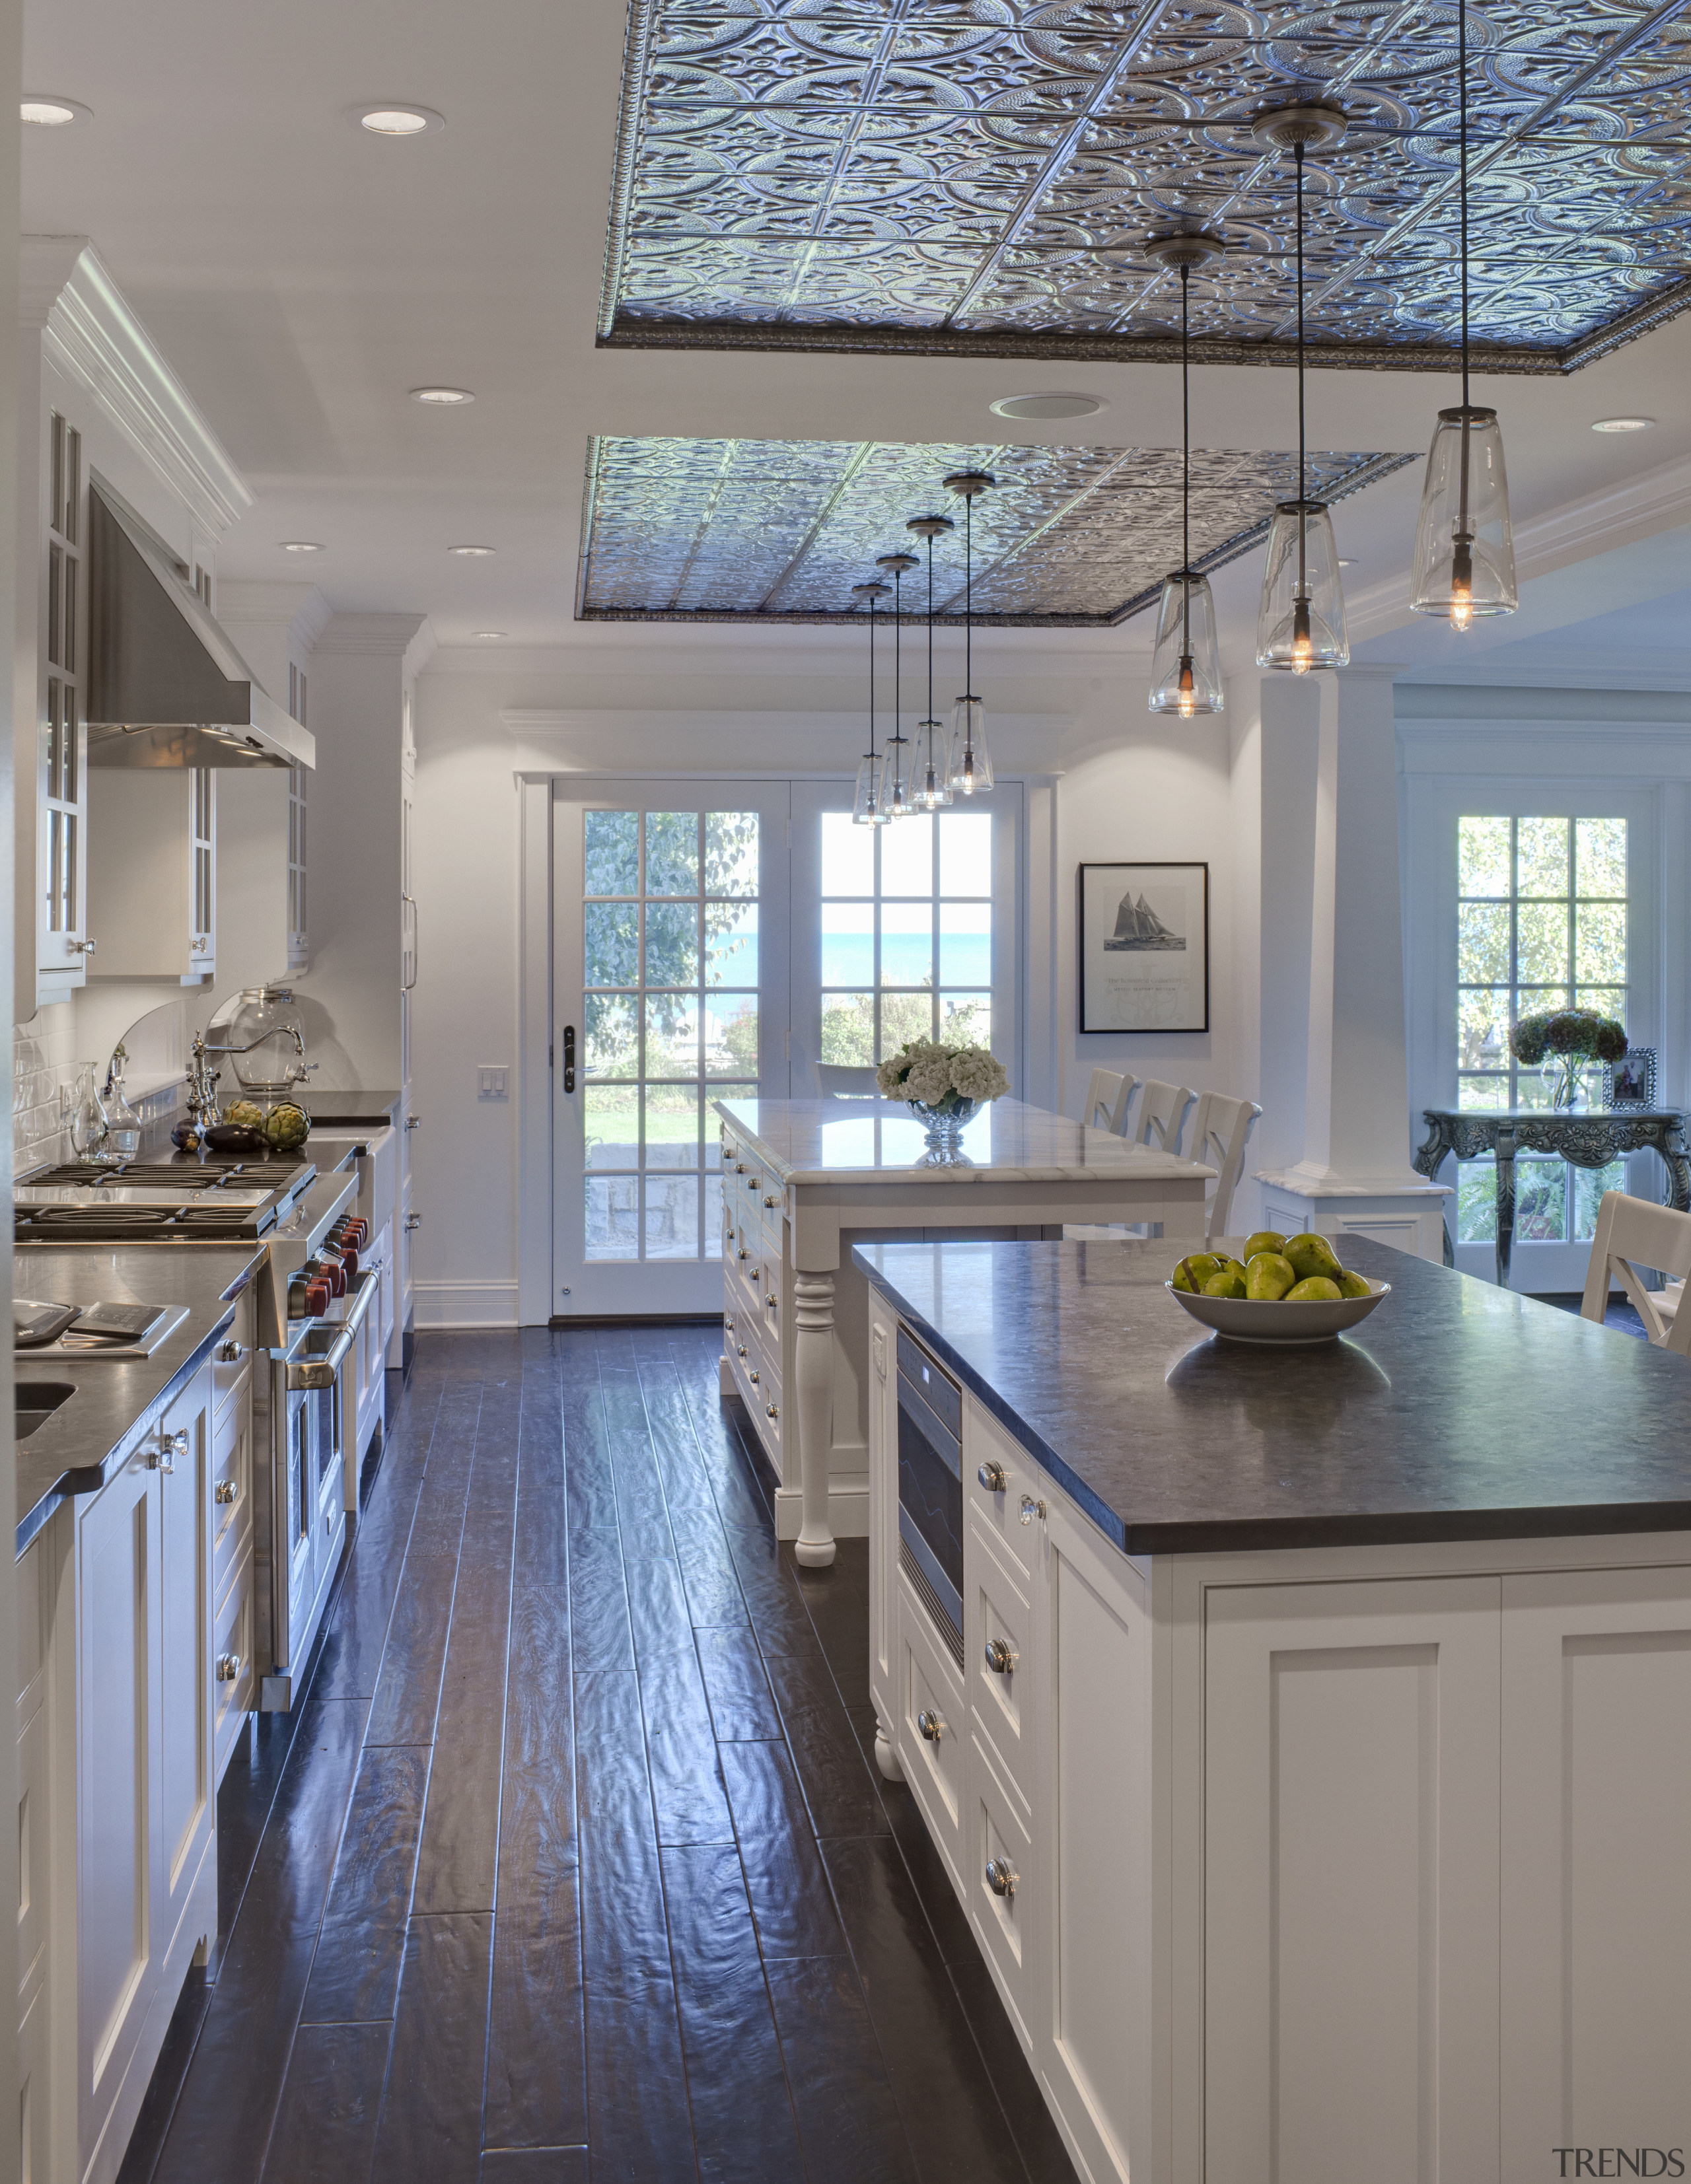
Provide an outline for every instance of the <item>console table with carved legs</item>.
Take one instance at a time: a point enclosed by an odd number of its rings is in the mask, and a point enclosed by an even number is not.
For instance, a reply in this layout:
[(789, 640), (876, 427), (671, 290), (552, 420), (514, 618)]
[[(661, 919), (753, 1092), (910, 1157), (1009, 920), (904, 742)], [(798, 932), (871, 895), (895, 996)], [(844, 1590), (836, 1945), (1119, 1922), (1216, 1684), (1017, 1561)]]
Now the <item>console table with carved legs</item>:
[(807, 1565), (832, 1563), (836, 1536), (866, 1536), (869, 1529), (868, 1432), (868, 1293), (850, 1256), (854, 1243), (870, 1240), (1010, 1240), (1060, 1235), (1064, 1223), (1158, 1223), (1169, 1238), (1202, 1238), (1205, 1188), (1215, 1170), (1111, 1136), (1050, 1112), (1005, 1098), (984, 1109), (963, 1133), (962, 1164), (928, 1165), (923, 1128), (900, 1102), (717, 1100), (722, 1142), (725, 1340), (720, 1386), (745, 1401), (777, 1480), (776, 1529)]
[[(1515, 1161), (1521, 1153), (1548, 1153), (1588, 1170), (1599, 1169), (1630, 1152), (1649, 1150), (1658, 1153), (1667, 1173), (1669, 1205), (1680, 1212), (1691, 1212), (1691, 1159), (1684, 1139), (1685, 1113), (1676, 1110), (1623, 1108), (1591, 1111), (1530, 1110), (1481, 1112), (1431, 1109), (1422, 1111), (1429, 1136), (1414, 1156), (1415, 1169), (1432, 1182), (1447, 1156), (1469, 1162), (1491, 1154), (1497, 1168), (1496, 1278), (1498, 1286), (1509, 1285), (1513, 1247), (1515, 1197)], [(1454, 1264), (1453, 1240), (1447, 1223), (1444, 1244), (1444, 1263)]]

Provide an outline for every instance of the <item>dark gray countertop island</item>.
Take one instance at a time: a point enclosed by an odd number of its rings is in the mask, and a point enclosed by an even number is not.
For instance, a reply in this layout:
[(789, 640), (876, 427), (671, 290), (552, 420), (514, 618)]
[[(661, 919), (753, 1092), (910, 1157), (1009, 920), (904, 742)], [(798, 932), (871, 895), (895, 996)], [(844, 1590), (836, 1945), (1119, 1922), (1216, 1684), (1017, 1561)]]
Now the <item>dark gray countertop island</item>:
[(58, 1302), (132, 1301), (187, 1306), (187, 1317), (148, 1358), (119, 1362), (18, 1352), (14, 1374), (21, 1395), (31, 1382), (70, 1384), (75, 1392), (17, 1447), (16, 1552), (21, 1554), (66, 1495), (93, 1491), (105, 1483), (105, 1466), (123, 1446), (136, 1424), (192, 1376), (233, 1316), (233, 1302), (265, 1259), (263, 1244), (165, 1247), (93, 1245), (20, 1248), (14, 1259), (14, 1289), (17, 1295)]
[(862, 1244), (854, 1258), (917, 1333), (1121, 1549), (1147, 1554), (1691, 1529), (1691, 1362), (1621, 1333), (1381, 1245), (1354, 1243), (1347, 1262), (1392, 1284), (1392, 1292), (1353, 1334), (1315, 1349), (1259, 1349), (1211, 1338), (1163, 1288), (1186, 1246), (1158, 1242)]

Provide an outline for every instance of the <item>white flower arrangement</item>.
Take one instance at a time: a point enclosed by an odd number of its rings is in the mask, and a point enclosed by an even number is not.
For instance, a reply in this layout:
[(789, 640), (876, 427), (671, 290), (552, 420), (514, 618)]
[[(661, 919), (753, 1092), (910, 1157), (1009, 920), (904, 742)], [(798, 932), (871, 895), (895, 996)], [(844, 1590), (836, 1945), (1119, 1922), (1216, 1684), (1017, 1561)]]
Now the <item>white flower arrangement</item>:
[(965, 1102), (983, 1103), (996, 1100), (1010, 1088), (1006, 1071), (987, 1049), (973, 1044), (956, 1047), (938, 1042), (911, 1041), (879, 1066), (876, 1080), (882, 1096), (919, 1102), (930, 1107), (940, 1108)]

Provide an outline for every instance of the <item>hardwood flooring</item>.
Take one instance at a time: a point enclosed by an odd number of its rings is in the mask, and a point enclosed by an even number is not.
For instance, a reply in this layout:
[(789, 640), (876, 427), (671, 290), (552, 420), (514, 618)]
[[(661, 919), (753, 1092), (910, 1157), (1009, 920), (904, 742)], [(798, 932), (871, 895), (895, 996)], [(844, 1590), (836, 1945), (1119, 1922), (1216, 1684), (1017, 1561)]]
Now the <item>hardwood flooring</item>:
[(874, 1770), (867, 1674), (867, 1547), (849, 1541), (829, 1571), (801, 1571), (774, 1539), (767, 1477), (738, 1406), (717, 1396), (714, 1329), (634, 1328), (425, 1335), (373, 1479), (304, 1703), (243, 1741), (219, 1797), (221, 1943), (208, 1975), (190, 1975), (122, 2171), (124, 2184), (1073, 2184), (1068, 2160), (907, 1791)]

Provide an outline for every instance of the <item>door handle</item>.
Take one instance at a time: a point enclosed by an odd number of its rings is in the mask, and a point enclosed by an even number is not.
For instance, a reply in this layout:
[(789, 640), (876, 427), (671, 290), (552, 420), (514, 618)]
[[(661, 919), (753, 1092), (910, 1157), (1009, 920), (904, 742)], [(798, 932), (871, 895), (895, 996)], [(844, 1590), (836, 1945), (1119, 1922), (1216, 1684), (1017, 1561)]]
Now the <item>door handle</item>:
[(563, 1089), (566, 1094), (572, 1094), (575, 1089), (576, 1056), (576, 1035), (574, 1025), (564, 1026), (563, 1034)]

